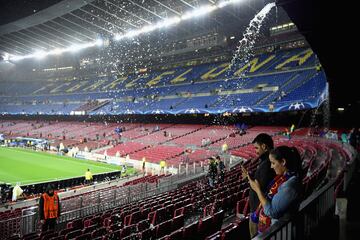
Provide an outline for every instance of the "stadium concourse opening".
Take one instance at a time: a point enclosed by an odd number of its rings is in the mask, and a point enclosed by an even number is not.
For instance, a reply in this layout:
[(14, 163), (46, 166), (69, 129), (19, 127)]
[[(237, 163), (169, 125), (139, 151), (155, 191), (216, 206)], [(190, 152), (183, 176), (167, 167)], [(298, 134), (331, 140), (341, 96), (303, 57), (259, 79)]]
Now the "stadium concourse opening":
[[(215, 1), (185, 0), (126, 0), (122, 1), (106, 0), (61, 0), (31, 2), (11, 0), (0, 8), (0, 57), (0, 239), (213, 239), (308, 239), (355, 239), (358, 235), (344, 230), (356, 224), (357, 199), (353, 195), (356, 190), (358, 174), (359, 129), (355, 118), (342, 118), (353, 108), (339, 105), (334, 96), (334, 81), (341, 79), (329, 65), (328, 56), (314, 41), (313, 32), (306, 31), (309, 22), (303, 23), (295, 11), (300, 1), (281, 1), (265, 3), (261, 0), (227, 0)], [(55, 230), (42, 231), (42, 217), (57, 215), (43, 212), (47, 209), (59, 213)], [(41, 195), (53, 187), (60, 203), (53, 206), (45, 201), (53, 196)]]

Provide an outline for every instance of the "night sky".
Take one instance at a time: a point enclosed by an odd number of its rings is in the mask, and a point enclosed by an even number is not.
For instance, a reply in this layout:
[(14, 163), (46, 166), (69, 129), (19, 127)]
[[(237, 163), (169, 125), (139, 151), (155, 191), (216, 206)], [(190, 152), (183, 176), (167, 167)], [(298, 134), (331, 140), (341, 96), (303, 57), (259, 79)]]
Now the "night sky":
[(22, 18), (33, 14), (50, 6), (61, 1), (62, 0), (0, 0), (0, 25), (2, 25)]

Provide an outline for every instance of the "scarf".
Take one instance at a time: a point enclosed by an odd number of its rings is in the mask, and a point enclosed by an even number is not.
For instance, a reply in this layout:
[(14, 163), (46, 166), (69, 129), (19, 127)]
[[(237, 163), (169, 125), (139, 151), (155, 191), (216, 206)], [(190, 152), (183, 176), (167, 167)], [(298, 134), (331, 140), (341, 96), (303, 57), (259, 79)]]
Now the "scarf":
[[(251, 219), (253, 222), (258, 224), (258, 232), (262, 233), (263, 232), (270, 227), (271, 223), (271, 218), (264, 213), (264, 209), (260, 203), (257, 209), (254, 213), (251, 214)], [(270, 201), (272, 200), (275, 195), (278, 191), (279, 187), (291, 177), (294, 175), (290, 173), (286, 173), (283, 175), (277, 175), (270, 183), (268, 187), (268, 192), (266, 198)]]

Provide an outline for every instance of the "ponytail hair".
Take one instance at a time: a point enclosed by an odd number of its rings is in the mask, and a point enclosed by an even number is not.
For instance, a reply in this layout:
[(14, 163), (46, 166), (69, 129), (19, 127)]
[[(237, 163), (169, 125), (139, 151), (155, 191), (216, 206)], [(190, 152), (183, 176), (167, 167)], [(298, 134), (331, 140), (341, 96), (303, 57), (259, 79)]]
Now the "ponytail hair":
[(285, 159), (285, 166), (288, 170), (288, 171), (293, 173), (299, 177), (301, 180), (303, 177), (302, 160), (299, 152), (296, 147), (280, 146), (270, 151), (270, 154), (278, 161)]

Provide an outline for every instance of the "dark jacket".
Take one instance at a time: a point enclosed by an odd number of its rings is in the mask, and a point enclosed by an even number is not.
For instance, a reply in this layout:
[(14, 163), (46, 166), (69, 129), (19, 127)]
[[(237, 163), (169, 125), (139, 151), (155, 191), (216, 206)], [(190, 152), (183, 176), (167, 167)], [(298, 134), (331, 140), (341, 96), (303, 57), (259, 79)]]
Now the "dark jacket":
[[(260, 156), (259, 159), (259, 166), (258, 166), (254, 176), (253, 177), (254, 180), (258, 180), (259, 184), (260, 184), (261, 190), (265, 195), (268, 187), (268, 186), (275, 176), (275, 173), (273, 169), (271, 169), (271, 164), (269, 158), (269, 152), (266, 152)], [(249, 196), (249, 200), (250, 212), (254, 212), (257, 208), (259, 205), (259, 200), (256, 193), (250, 188)]]

